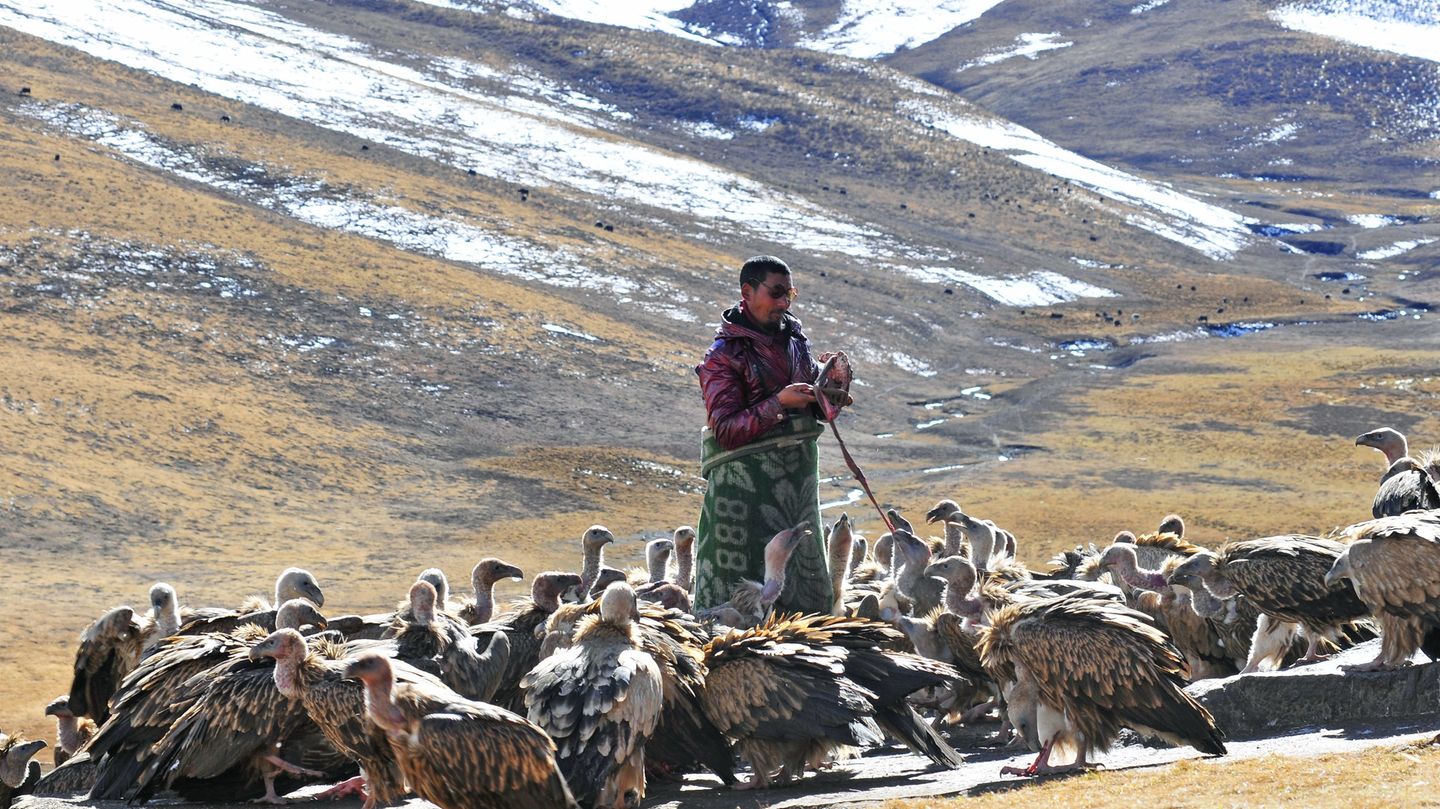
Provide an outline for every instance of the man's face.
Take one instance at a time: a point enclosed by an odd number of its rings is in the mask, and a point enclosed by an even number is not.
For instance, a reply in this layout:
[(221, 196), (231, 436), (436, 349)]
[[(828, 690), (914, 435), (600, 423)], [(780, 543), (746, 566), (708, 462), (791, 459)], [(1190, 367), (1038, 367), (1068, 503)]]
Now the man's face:
[(747, 285), (742, 286), (742, 296), (751, 319), (763, 328), (776, 329), (781, 325), (783, 315), (787, 312), (791, 304), (792, 279), (790, 273), (770, 272), (759, 285), (754, 287)]

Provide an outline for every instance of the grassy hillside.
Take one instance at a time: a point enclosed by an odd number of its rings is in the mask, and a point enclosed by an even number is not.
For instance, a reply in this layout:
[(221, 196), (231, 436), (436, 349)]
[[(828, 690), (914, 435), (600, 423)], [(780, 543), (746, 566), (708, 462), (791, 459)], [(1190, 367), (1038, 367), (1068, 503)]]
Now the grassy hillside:
[[(986, 112), (884, 66), (807, 52), (730, 50), (551, 18), (526, 20), (393, 2), (287, 3), (287, 20), (357, 44), (392, 70), (462, 64), (468, 72), (435, 94), (511, 98), (536, 110), (528, 120), (584, 136), (603, 155), (643, 154), (703, 178), (713, 168), (736, 199), (751, 193), (799, 230), (823, 219), (867, 233), (831, 248), (794, 248), (791, 224), (712, 217), (703, 199), (646, 202), (559, 175), (532, 184), (469, 168), (491, 153), (456, 135), (432, 154), (169, 79), (0, 27), (0, 364), (0, 526), (9, 574), (0, 609), (30, 613), (0, 647), (0, 728), (42, 733), (42, 705), (66, 688), (74, 636), (108, 605), (142, 602), (151, 581), (172, 580), (186, 604), (234, 604), (293, 563), (313, 569), (338, 613), (392, 604), (419, 569), (438, 564), (460, 583), (480, 556), (498, 554), (533, 571), (574, 564), (575, 537), (598, 521), (625, 537), (612, 562), (638, 562), (642, 540), (694, 520), (699, 501), (697, 432), (704, 419), (693, 374), (744, 256), (771, 250), (792, 260), (803, 295), (796, 308), (819, 346), (849, 349), (860, 371), (856, 408), (840, 425), (883, 500), (912, 512), (948, 495), (1018, 531), (1027, 560), (1182, 511), (1199, 539), (1327, 528), (1365, 515), (1379, 459), (1350, 445), (1352, 436), (1383, 422), (1434, 438), (1434, 327), (1410, 302), (1435, 298), (1434, 243), (1401, 256), (1365, 282), (1322, 282), (1316, 274), (1353, 268), (1352, 258), (1289, 254), (1265, 237), (1222, 262), (1132, 224), (1144, 211), (934, 129), (907, 112), (919, 103), (1001, 125)], [(1007, 306), (954, 279), (956, 269), (993, 281), (1047, 270), (1115, 292), (1115, 297)], [(1365, 210), (1322, 184), (1275, 207)], [(854, 490), (828, 438), (823, 443), (827, 501)], [(1355, 316), (1408, 306), (1406, 319), (1366, 321)], [(1424, 222), (1384, 230), (1425, 233)]]

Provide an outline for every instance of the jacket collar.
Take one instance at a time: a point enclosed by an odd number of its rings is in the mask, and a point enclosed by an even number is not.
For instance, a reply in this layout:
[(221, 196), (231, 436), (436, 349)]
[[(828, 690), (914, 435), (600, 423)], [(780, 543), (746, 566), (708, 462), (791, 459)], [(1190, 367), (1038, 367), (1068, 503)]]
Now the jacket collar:
[(805, 340), (800, 320), (787, 312), (783, 315), (780, 328), (776, 334), (766, 333), (757, 328), (736, 306), (724, 311), (721, 322), (716, 332), (716, 338), (737, 338), (766, 341), (774, 340), (777, 334), (783, 334), (791, 338)]

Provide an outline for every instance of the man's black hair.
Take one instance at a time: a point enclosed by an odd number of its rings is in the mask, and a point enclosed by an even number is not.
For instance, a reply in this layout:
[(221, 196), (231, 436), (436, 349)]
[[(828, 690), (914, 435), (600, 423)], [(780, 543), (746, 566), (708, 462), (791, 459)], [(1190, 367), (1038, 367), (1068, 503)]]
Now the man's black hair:
[(790, 274), (790, 270), (784, 261), (774, 256), (763, 255), (750, 258), (743, 264), (740, 274), (740, 286), (749, 285), (757, 288), (770, 273)]

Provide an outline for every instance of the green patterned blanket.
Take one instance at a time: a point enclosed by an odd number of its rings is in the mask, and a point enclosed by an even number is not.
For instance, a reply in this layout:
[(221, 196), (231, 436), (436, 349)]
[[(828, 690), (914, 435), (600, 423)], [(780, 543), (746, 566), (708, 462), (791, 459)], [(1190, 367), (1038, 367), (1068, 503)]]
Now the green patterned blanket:
[(787, 568), (786, 586), (775, 607), (781, 612), (828, 613), (833, 601), (825, 557), (819, 510), (817, 438), (823, 430), (822, 424), (809, 416), (796, 416), (758, 441), (728, 452), (720, 448), (708, 427), (702, 433), (702, 473), (707, 487), (697, 528), (694, 606), (698, 611), (727, 601), (735, 584), (742, 578), (760, 582), (763, 577), (763, 547), (776, 533), (806, 522), (813, 534), (796, 549)]

